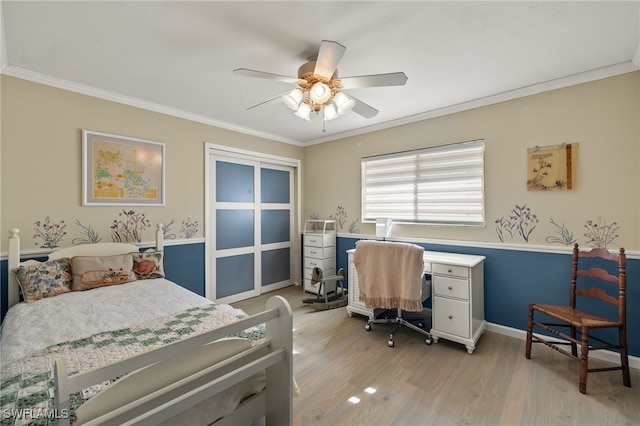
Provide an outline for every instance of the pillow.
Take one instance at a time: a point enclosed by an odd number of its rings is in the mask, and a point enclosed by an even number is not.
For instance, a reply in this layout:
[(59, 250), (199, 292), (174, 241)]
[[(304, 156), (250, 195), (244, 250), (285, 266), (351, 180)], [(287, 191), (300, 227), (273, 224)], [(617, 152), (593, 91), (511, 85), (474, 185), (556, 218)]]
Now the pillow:
[(16, 273), (23, 297), (27, 303), (31, 303), (41, 299), (51, 297), (72, 291), (72, 277), (69, 258), (61, 258), (31, 265), (21, 266), (17, 269)]
[(133, 258), (131, 254), (122, 254), (124, 255), (102, 256), (75, 256), (71, 258), (71, 269), (73, 278), (72, 283), (72, 291), (80, 291), (105, 286), (120, 284), (137, 280), (133, 270)]
[(133, 257), (133, 269), (137, 279), (141, 279), (164, 278), (165, 276), (163, 268), (163, 251), (147, 251), (145, 252), (137, 252), (131, 253)]

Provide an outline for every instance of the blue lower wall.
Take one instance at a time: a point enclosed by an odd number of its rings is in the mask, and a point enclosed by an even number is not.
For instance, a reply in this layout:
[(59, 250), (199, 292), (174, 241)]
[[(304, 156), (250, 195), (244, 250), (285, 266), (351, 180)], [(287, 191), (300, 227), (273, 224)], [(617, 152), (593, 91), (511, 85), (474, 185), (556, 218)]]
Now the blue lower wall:
[[(526, 329), (528, 302), (568, 304), (568, 284), (570, 277), (571, 254), (549, 253), (417, 243), (427, 250), (479, 255), (486, 256), (484, 268), (485, 276), (485, 319), (491, 323), (522, 330)], [(204, 243), (194, 243), (165, 246), (164, 268), (167, 278), (200, 295), (205, 295), (205, 270)], [(627, 292), (627, 314), (629, 354), (640, 358), (640, 259), (628, 259), (627, 264), (628, 287)], [(348, 259), (346, 251), (354, 248), (358, 238), (337, 237), (337, 268), (344, 268), (348, 274)], [(0, 275), (2, 279), (2, 319), (7, 309), (7, 260), (0, 262)]]
[(188, 289), (201, 296), (205, 296), (205, 243), (198, 243), (196, 244), (170, 245), (164, 247), (164, 266), (166, 278)]
[[(571, 261), (571, 254), (563, 254), (484, 248), (416, 243), (427, 250), (434, 251), (479, 255), (486, 256), (484, 267), (485, 313), (486, 322), (522, 330), (526, 330), (528, 307), (529, 302), (557, 304), (568, 304)], [(640, 357), (640, 260), (627, 258), (627, 334), (629, 355)], [(337, 268), (344, 268), (348, 274), (348, 257), (346, 251), (354, 248), (359, 238), (337, 237)], [(610, 330), (600, 336), (611, 335)]]

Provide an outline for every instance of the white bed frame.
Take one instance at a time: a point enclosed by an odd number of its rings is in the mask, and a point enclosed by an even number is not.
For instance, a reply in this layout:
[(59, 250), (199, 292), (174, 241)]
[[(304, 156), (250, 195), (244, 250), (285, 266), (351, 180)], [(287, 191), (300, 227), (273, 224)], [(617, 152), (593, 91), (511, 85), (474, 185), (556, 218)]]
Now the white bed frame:
[[(55, 395), (56, 424), (69, 426), (69, 418), (63, 414), (69, 410), (69, 394), (116, 377), (126, 376), (90, 399), (78, 409), (78, 424), (94, 425), (157, 424), (180, 414), (199, 403), (258, 373), (266, 371), (266, 389), (240, 405), (232, 414), (216, 422), (216, 426), (248, 424), (264, 417), (267, 425), (292, 425), (293, 371), (292, 364), (293, 324), (291, 307), (283, 297), (275, 296), (267, 301), (265, 311), (220, 328), (176, 342), (127, 359), (71, 376), (67, 374), (66, 361), (57, 360), (54, 373)], [(82, 255), (111, 255), (139, 251), (138, 246), (120, 243), (96, 243), (64, 248), (51, 254), (49, 259)], [(266, 340), (253, 348), (247, 339), (219, 339), (262, 323), (266, 324)], [(19, 229), (10, 230), (8, 267), (10, 272), (20, 265), (20, 248)], [(9, 307), (19, 302), (19, 287), (15, 274), (9, 273)], [(156, 249), (163, 250), (162, 225), (158, 225), (156, 232)], [(27, 260), (24, 264), (35, 263)]]

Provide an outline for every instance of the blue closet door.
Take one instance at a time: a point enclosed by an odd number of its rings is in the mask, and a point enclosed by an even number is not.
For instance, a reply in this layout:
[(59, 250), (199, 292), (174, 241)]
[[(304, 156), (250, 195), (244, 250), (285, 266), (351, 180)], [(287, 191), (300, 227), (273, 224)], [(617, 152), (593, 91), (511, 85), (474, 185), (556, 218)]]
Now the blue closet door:
[(292, 203), (292, 175), (291, 170), (276, 169), (261, 165), (261, 200), (262, 204), (261, 215), (261, 242), (263, 249), (261, 253), (262, 258), (261, 263), (261, 285), (264, 291), (271, 291), (282, 286), (283, 283), (291, 284), (291, 257)]
[(271, 165), (256, 161), (217, 156), (212, 156), (211, 162), (212, 178), (210, 199), (214, 200), (210, 216), (211, 220), (208, 241), (215, 248), (211, 252), (209, 282), (209, 297), (222, 303), (229, 303), (258, 295), (263, 292), (275, 290), (292, 284), (291, 238), (293, 227), (293, 168)]

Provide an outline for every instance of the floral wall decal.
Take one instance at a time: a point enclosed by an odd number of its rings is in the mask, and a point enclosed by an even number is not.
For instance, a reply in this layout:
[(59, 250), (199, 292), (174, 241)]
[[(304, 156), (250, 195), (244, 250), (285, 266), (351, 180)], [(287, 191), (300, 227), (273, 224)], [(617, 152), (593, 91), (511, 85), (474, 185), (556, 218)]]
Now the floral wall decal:
[(574, 244), (576, 240), (573, 233), (569, 231), (565, 224), (559, 225), (551, 217), (550, 222), (555, 228), (554, 235), (546, 236), (546, 241), (549, 243), (556, 243), (563, 244), (567, 246)]
[(118, 214), (123, 218), (114, 220), (111, 226), (111, 230), (112, 240), (115, 242), (142, 242), (142, 232), (150, 226), (150, 222), (146, 217), (144, 213), (137, 213), (133, 210), (128, 211), (124, 210)]
[(343, 206), (339, 205), (338, 205), (336, 209), (336, 213), (333, 215), (329, 215), (330, 219), (332, 219), (336, 220), (337, 227), (341, 230), (343, 230), (347, 219), (348, 215), (346, 211)]
[(169, 222), (164, 224), (163, 229), (163, 239), (166, 240), (174, 240), (177, 238), (176, 234), (172, 232), (171, 227), (175, 222), (175, 218), (172, 218)]
[[(43, 241), (40, 247), (43, 248), (53, 248), (57, 247), (67, 233), (65, 230), (67, 225), (63, 219), (58, 224), (51, 220), (50, 216), (46, 216), (44, 220), (34, 222), (34, 232), (33, 239), (42, 239)], [(36, 242), (37, 246), (40, 243)]]
[(615, 221), (610, 224), (607, 224), (606, 220), (601, 217), (598, 217), (596, 222), (591, 220), (587, 220), (584, 226), (587, 229), (584, 235), (587, 239), (586, 243), (591, 247), (598, 248), (607, 248), (608, 245), (613, 243), (619, 236), (618, 231), (620, 228)]
[[(339, 230), (344, 230), (347, 222), (348, 216), (347, 212), (342, 205), (338, 205), (335, 214), (329, 216), (330, 219), (336, 220), (336, 225)], [(358, 233), (360, 232), (356, 225), (360, 220), (356, 219), (350, 223), (347, 229), (348, 232), (353, 233)]]
[(87, 244), (93, 244), (102, 241), (97, 232), (92, 229), (91, 225), (86, 226), (82, 225), (78, 219), (76, 219), (76, 223), (81, 229), (80, 233), (82, 234), (82, 237), (77, 237), (72, 240), (72, 244), (76, 245)]
[[(338, 205), (335, 214), (329, 215), (329, 219), (336, 221), (336, 230), (344, 230), (348, 218), (348, 214), (342, 205)], [(359, 219), (355, 219), (348, 225), (347, 230), (350, 233), (361, 233), (357, 226)], [(319, 215), (315, 213), (311, 213), (309, 217), (310, 220), (321, 220)]]
[(183, 238), (188, 239), (193, 238), (197, 234), (198, 230), (198, 221), (192, 220), (189, 216), (188, 218), (182, 221), (182, 225), (181, 229), (180, 234)]
[(508, 233), (511, 238), (516, 234), (521, 236), (525, 242), (529, 242), (529, 237), (536, 227), (536, 225), (539, 221), (536, 214), (525, 204), (521, 206), (516, 204), (506, 219), (504, 216), (495, 220), (497, 234), (501, 242), (504, 242), (505, 232)]

